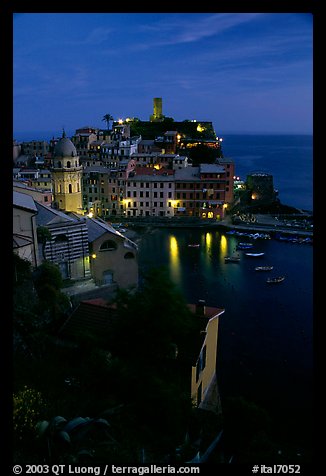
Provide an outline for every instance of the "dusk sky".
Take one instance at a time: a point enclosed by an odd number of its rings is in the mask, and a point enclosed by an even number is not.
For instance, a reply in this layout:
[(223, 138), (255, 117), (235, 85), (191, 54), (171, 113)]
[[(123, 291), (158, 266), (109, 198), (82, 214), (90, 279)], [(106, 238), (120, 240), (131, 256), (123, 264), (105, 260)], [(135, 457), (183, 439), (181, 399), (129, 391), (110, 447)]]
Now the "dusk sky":
[(162, 97), (163, 114), (177, 121), (188, 119), (212, 121), (217, 135), (236, 133), (267, 133), (312, 134), (313, 127), (313, 15), (308, 13), (32, 13), (18, 14), (13, 18), (13, 128), (14, 136), (27, 132), (49, 131), (57, 137), (64, 127), (68, 135), (72, 135), (76, 129), (86, 125), (101, 128), (107, 125), (102, 119), (105, 114), (110, 114), (116, 119), (130, 117), (148, 120), (153, 111), (153, 97)]

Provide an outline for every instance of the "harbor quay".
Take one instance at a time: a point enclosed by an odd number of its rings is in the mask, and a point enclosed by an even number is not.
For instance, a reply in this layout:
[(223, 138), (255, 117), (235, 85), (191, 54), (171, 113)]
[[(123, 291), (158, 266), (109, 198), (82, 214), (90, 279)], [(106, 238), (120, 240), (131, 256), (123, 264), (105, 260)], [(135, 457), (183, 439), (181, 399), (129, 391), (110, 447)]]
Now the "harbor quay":
[[(255, 233), (268, 233), (272, 236), (279, 233), (296, 236), (313, 238), (313, 228), (305, 226), (300, 226), (296, 221), (286, 220), (278, 218), (273, 215), (257, 214), (254, 222), (249, 222), (234, 223), (229, 215), (224, 219), (220, 221), (214, 221), (185, 217), (180, 218), (176, 217), (169, 218), (149, 217), (126, 219), (122, 219), (120, 225), (127, 228), (150, 227), (170, 227), (219, 229), (228, 231), (231, 230)], [(126, 236), (128, 236), (128, 231), (125, 232)]]

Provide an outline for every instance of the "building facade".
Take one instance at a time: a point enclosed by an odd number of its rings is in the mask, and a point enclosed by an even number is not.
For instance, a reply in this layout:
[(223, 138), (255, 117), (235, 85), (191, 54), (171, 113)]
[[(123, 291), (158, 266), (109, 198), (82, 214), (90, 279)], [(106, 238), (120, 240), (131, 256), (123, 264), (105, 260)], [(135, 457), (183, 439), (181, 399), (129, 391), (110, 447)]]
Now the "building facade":
[(29, 261), (35, 269), (40, 263), (37, 237), (37, 229), (36, 216), (38, 212), (37, 207), (32, 196), (13, 190), (13, 251), (22, 258)]
[(202, 164), (198, 167), (188, 167), (176, 170), (175, 175), (175, 216), (181, 216), (198, 217), (204, 219), (210, 219), (219, 220), (224, 218), (226, 208), (233, 200), (233, 168), (230, 163), (229, 169), (225, 165), (213, 164)]
[(46, 259), (58, 265), (63, 279), (69, 279), (76, 280), (90, 277), (90, 265), (88, 237), (88, 233), (84, 217), (70, 216), (58, 210), (36, 203), (37, 211), (36, 222), (38, 226), (46, 227), (49, 231), (51, 235), (51, 239), (47, 241), (40, 247), (39, 254), (41, 260)]
[(123, 202), (126, 217), (148, 216), (171, 217), (174, 215), (174, 171), (162, 168), (158, 170), (154, 168), (142, 167), (144, 168), (136, 168), (134, 172), (130, 173), (126, 179), (125, 192), (125, 198)]
[(47, 190), (37, 189), (33, 187), (31, 187), (26, 184), (22, 182), (16, 181), (14, 179), (13, 184), (13, 190), (19, 192), (32, 196), (35, 201), (44, 205), (50, 207), (52, 203), (52, 192)]
[(138, 249), (136, 244), (131, 240), (125, 237), (111, 226), (102, 220), (86, 217), (86, 223), (91, 256), (90, 267), (92, 277), (97, 285), (103, 285), (114, 284), (121, 288), (134, 288), (138, 286)]
[(226, 310), (207, 306), (204, 301), (199, 301), (197, 305), (189, 304), (189, 309), (201, 320), (201, 343), (197, 359), (195, 364), (192, 368), (191, 389), (191, 396), (192, 400), (197, 407), (201, 409), (208, 410), (219, 413), (220, 409), (220, 402), (219, 393), (217, 385), (217, 375), (216, 368), (217, 354), (218, 334), (219, 318)]

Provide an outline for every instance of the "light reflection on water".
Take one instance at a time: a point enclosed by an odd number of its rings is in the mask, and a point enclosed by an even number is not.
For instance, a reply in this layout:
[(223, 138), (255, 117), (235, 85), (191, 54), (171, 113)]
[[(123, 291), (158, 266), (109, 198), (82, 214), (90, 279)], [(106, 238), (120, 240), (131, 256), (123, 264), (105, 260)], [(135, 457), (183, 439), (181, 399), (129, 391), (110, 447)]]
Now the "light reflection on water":
[(179, 249), (178, 242), (175, 236), (171, 235), (169, 238), (169, 248), (170, 268), (171, 278), (174, 282), (179, 283), (181, 279), (180, 266), (180, 262)]

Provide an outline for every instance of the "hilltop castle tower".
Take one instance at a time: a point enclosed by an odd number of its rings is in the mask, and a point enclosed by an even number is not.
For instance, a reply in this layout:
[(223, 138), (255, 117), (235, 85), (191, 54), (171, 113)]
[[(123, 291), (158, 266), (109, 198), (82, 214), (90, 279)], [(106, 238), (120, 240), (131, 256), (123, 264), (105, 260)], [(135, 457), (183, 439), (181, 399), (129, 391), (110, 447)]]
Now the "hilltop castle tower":
[(150, 121), (153, 122), (161, 122), (164, 118), (163, 114), (162, 113), (162, 98), (153, 98), (153, 113), (150, 117)]
[(74, 145), (70, 139), (66, 137), (65, 131), (63, 131), (62, 137), (57, 143), (54, 148), (52, 168), (51, 168), (54, 203), (55, 208), (65, 211), (74, 212), (78, 214), (83, 214), (82, 203), (82, 178), (83, 170), (80, 164), (76, 149)]

